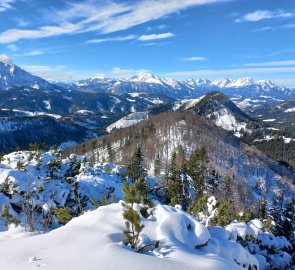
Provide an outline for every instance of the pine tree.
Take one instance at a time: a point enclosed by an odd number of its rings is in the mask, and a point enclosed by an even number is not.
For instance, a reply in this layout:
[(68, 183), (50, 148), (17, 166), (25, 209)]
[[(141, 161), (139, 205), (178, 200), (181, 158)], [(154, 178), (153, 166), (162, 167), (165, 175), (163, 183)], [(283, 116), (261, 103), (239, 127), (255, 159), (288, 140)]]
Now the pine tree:
[(184, 203), (183, 202), (183, 185), (181, 177), (181, 171), (182, 170), (178, 169), (177, 158), (176, 152), (174, 152), (172, 156), (171, 162), (169, 167), (168, 180), (168, 191), (167, 189), (168, 200), (171, 205), (180, 204)]
[(140, 147), (137, 147), (137, 148), (130, 161), (129, 165), (127, 165), (126, 172), (126, 177), (131, 179), (131, 180), (133, 183), (138, 179), (146, 176), (146, 170), (144, 169), (143, 162), (143, 155), (142, 151)]
[(194, 151), (190, 157), (188, 161), (188, 171), (193, 181), (193, 186), (196, 192), (197, 197), (202, 197), (203, 193), (205, 189), (205, 178), (207, 174), (207, 165), (208, 161), (207, 154), (205, 148), (199, 148)]
[(25, 172), (27, 171), (26, 167), (23, 161), (19, 160), (17, 163), (16, 168), (18, 170)]
[(133, 209), (133, 205), (126, 205), (123, 213), (123, 217), (125, 220), (126, 229), (124, 230), (125, 240), (125, 245), (130, 244), (133, 250), (138, 244), (139, 242), (139, 237), (144, 227), (144, 225), (140, 223), (140, 217), (139, 213), (135, 210)]
[(11, 180), (9, 176), (7, 176), (2, 184), (0, 184), (0, 192), (4, 193), (3, 194), (11, 199), (13, 194), (18, 193), (18, 184)]
[(59, 223), (64, 225), (69, 222), (72, 218), (71, 213), (71, 209), (68, 207), (64, 207), (66, 208), (60, 208), (54, 209), (54, 213)]

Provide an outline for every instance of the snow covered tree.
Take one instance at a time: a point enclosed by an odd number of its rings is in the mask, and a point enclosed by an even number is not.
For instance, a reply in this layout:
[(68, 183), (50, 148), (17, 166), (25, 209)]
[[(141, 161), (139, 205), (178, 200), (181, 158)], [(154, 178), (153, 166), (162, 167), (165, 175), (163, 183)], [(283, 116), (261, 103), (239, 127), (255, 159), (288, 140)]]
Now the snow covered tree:
[(18, 193), (18, 184), (15, 182), (11, 180), (9, 176), (7, 176), (2, 184), (0, 184), (0, 192), (4, 193), (3, 194), (11, 199), (13, 194)]
[(126, 174), (125, 174), (127, 178), (130, 178), (133, 183), (138, 179), (146, 176), (146, 171), (143, 165), (143, 154), (141, 149), (142, 148), (138, 146), (129, 163), (126, 168)]
[(23, 161), (20, 160), (17, 162), (16, 169), (21, 171), (26, 172), (26, 170), (27, 170), (25, 165)]

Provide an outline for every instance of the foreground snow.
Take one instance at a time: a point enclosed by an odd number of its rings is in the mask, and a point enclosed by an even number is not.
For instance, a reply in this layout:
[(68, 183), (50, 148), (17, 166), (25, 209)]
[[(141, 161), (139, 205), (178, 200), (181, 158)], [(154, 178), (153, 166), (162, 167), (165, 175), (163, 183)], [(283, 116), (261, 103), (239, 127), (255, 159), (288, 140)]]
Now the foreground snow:
[(121, 202), (102, 207), (74, 219), (65, 226), (45, 234), (36, 235), (21, 232), (19, 228), (0, 233), (0, 269), (19, 270), (34, 269), (38, 267), (55, 270), (62, 269), (134, 269), (157, 269), (166, 270), (180, 269), (225, 270), (244, 269), (236, 263), (243, 265), (248, 269), (248, 265), (258, 265), (257, 259), (236, 242), (222, 236), (227, 234), (225, 229), (221, 228), (219, 233), (210, 234), (208, 230), (191, 216), (178, 209), (169, 206), (157, 205), (152, 211), (152, 215), (145, 220), (142, 216), (142, 221), (145, 226), (141, 239), (141, 245), (148, 244), (156, 240), (160, 241), (160, 247), (146, 254), (139, 254), (123, 244), (124, 237), (122, 233), (125, 227), (122, 215), (123, 206)]

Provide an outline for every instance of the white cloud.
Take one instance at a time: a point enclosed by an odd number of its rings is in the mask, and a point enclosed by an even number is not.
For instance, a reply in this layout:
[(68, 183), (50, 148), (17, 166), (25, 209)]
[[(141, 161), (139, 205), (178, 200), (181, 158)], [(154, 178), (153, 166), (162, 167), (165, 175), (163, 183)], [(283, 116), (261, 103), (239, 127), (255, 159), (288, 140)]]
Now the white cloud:
[(174, 34), (170, 32), (166, 33), (156, 34), (144, 35), (143, 35), (138, 38), (138, 40), (143, 41), (147, 41), (156, 40), (169, 38), (174, 36)]
[(42, 66), (26, 65), (22, 67), (29, 72), (35, 75), (43, 78), (50, 81), (70, 81), (77, 80), (82, 78), (81, 75), (77, 74), (76, 72), (70, 71), (65, 68), (67, 67), (62, 65), (52, 66)]
[(0, 43), (9, 43), (24, 39), (35, 39), (62, 35), (67, 34), (74, 34), (93, 31), (97, 31), (100, 33), (110, 33), (126, 29), (154, 20), (156, 20), (184, 9), (194, 6), (226, 1), (228, 0), (151, 0), (129, 1), (123, 1), (120, 3), (116, 3), (111, 0), (85, 0), (87, 1), (68, 4), (67, 8), (63, 10), (53, 11), (50, 17), (52, 21), (50, 25), (43, 26), (36, 29), (21, 29), (13, 28), (0, 33)]
[(287, 79), (276, 79), (273, 81), (279, 85), (281, 85), (292, 88), (295, 88), (295, 79), (289, 78), (285, 78)]
[(14, 52), (18, 51), (19, 48), (15, 45), (13, 44), (11, 44), (7, 46), (8, 49)]
[(290, 12), (288, 12), (281, 10), (277, 11), (261, 10), (257, 10), (253, 12), (246, 14), (240, 18), (236, 19), (235, 22), (244, 22), (246, 21), (251, 22), (255, 22), (267, 19), (280, 18), (288, 18), (294, 16), (294, 14)]
[(149, 72), (149, 70), (142, 69), (140, 70), (128, 69), (124, 69), (119, 67), (115, 67), (108, 71), (99, 74), (98, 76), (101, 77), (124, 78), (128, 78), (136, 75), (141, 72)]
[(13, 62), (9, 56), (5, 54), (0, 54), (0, 62), (2, 62), (12, 64)]
[(30, 51), (21, 55), (25, 56), (35, 56), (42, 55), (45, 53), (43, 51), (39, 50), (34, 50)]
[(115, 41), (125, 41), (134, 39), (137, 37), (134, 35), (127, 35), (129, 36), (124, 36), (112, 37), (97, 39), (88, 40), (87, 43), (99, 43)]
[(251, 63), (245, 64), (245, 66), (254, 67), (260, 67), (277, 66), (290, 66), (295, 65), (295, 60), (286, 60), (284, 61), (277, 61), (267, 62), (255, 63)]
[(68, 23), (63, 25), (57, 26), (45, 26), (35, 30), (10, 29), (1, 33), (0, 34), (0, 43), (9, 43), (17, 41), (21, 39), (37, 39), (47, 37), (57, 36), (65, 34), (69, 34), (79, 30), (79, 27), (80, 26)]
[(187, 57), (182, 59), (185, 61), (203, 61), (207, 59), (205, 57), (195, 56), (191, 56), (193, 57)]
[(168, 76), (183, 78), (194, 77), (199, 77), (206, 76), (204, 77), (213, 76), (220, 76), (224, 77), (233, 76), (247, 76), (251, 74), (265, 74), (286, 73), (290, 73), (295, 72), (295, 67), (258, 67), (256, 68), (243, 68), (231, 69), (213, 70), (207, 69), (209, 70), (204, 70), (184, 71), (172, 72), (165, 74)]
[(0, 3), (0, 12), (7, 11), (5, 10), (10, 9), (12, 8), (12, 4), (16, 1), (14, 0), (1, 0)]

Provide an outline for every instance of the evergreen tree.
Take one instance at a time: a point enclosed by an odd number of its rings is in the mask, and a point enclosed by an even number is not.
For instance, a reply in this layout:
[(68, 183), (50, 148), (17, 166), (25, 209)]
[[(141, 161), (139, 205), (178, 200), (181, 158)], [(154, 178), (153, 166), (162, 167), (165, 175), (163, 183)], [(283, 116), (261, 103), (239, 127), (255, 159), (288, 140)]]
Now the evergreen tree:
[(18, 191), (18, 184), (11, 180), (9, 176), (7, 176), (2, 184), (0, 184), (0, 192), (4, 193), (3, 194), (11, 199), (13, 194), (17, 193)]
[(54, 209), (54, 213), (59, 223), (64, 225), (69, 222), (72, 218), (71, 213), (71, 209), (68, 207), (64, 207), (66, 208), (58, 208)]
[(17, 163), (16, 168), (18, 170), (25, 172), (27, 171), (26, 167), (23, 161), (19, 160)]
[(183, 186), (181, 176), (181, 172), (178, 168), (177, 161), (177, 156), (175, 151), (172, 156), (171, 162), (169, 167), (168, 178), (168, 191), (167, 189), (168, 200), (171, 205), (180, 204), (184, 203), (183, 202)]
[(125, 240), (125, 244), (130, 244), (133, 249), (138, 245), (139, 241), (139, 237), (144, 227), (144, 225), (140, 223), (140, 215), (137, 211), (133, 209), (132, 205), (126, 205), (123, 213), (123, 217), (125, 220), (126, 229), (124, 230)]
[(188, 170), (188, 172), (191, 177), (193, 181), (193, 186), (196, 192), (197, 197), (201, 198), (205, 189), (205, 180), (207, 173), (207, 167), (208, 161), (207, 154), (205, 148), (197, 148), (192, 154), (189, 159), (187, 164)]
[(126, 172), (126, 177), (131, 179), (131, 180), (133, 183), (138, 179), (146, 176), (146, 170), (144, 169), (143, 162), (143, 155), (142, 151), (140, 147), (137, 147), (137, 148), (131, 159), (129, 164), (127, 165)]

